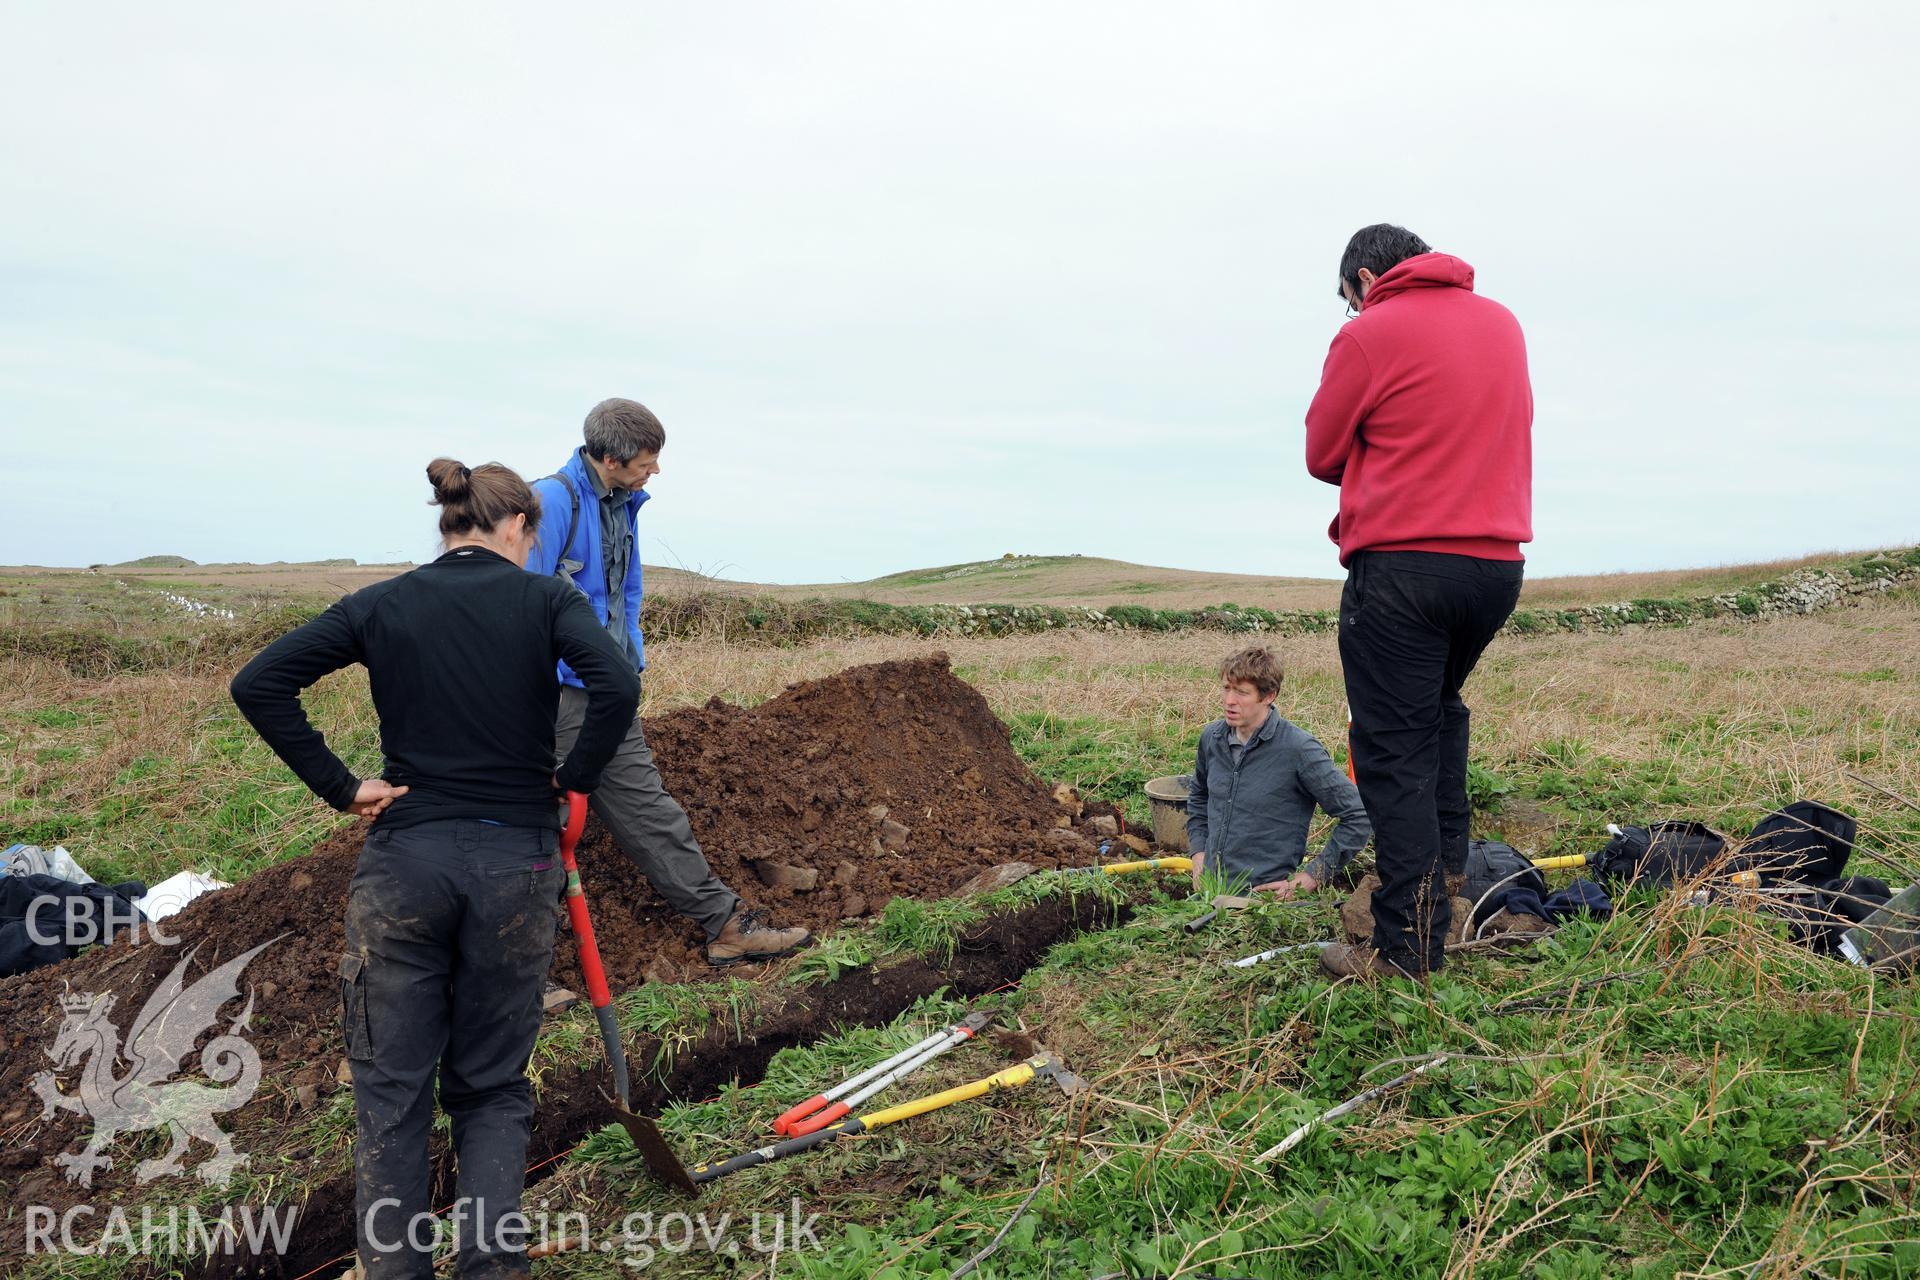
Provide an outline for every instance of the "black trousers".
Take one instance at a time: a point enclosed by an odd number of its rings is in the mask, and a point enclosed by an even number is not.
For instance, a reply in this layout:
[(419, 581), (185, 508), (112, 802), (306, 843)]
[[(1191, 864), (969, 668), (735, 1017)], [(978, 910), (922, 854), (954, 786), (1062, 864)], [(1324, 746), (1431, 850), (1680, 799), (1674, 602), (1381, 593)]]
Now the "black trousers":
[(1352, 751), (1358, 788), (1373, 828), (1379, 889), (1373, 894), (1374, 948), (1413, 973), (1440, 968), (1451, 915), (1442, 873), (1464, 869), (1470, 831), (1466, 789), (1470, 714), (1460, 694), (1462, 684), (1516, 605), (1523, 577), (1523, 563), (1414, 551), (1361, 552), (1352, 556), (1340, 606), (1339, 645), (1352, 724)]
[(344, 1032), (353, 1078), (357, 1127), (355, 1150), (357, 1243), (368, 1280), (431, 1280), (429, 1140), (437, 1072), (440, 1104), (450, 1117), (457, 1167), (459, 1277), (526, 1276), (524, 1234), (500, 1231), (500, 1218), (519, 1211), (533, 1098), (525, 1072), (538, 1031), (564, 881), (555, 831), (451, 819), (369, 835), (350, 887), (341, 976)]

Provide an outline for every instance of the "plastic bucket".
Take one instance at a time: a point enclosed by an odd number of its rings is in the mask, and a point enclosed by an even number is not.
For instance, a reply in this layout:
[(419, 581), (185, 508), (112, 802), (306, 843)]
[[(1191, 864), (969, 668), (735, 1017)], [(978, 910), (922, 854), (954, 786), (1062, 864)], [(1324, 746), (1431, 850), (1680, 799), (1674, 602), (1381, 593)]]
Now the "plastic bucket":
[(1189, 777), (1184, 775), (1171, 775), (1147, 781), (1144, 789), (1149, 800), (1152, 832), (1156, 844), (1184, 851), (1188, 848), (1186, 801), (1189, 789)]

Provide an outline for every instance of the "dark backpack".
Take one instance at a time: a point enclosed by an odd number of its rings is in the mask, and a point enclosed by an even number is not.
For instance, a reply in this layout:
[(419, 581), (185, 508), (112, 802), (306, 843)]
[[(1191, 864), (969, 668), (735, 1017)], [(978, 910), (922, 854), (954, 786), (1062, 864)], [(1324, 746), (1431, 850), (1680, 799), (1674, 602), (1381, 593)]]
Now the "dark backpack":
[(1471, 840), (1469, 844), (1465, 868), (1466, 882), (1461, 894), (1477, 905), (1491, 891), (1498, 889), (1477, 914), (1476, 925), (1499, 910), (1508, 892), (1516, 888), (1528, 889), (1542, 898), (1547, 894), (1547, 884), (1543, 875), (1529, 859), (1508, 845), (1497, 841)]
[(1699, 875), (1723, 856), (1727, 842), (1723, 836), (1701, 823), (1690, 821), (1664, 821), (1646, 827), (1624, 826), (1600, 853), (1589, 858), (1589, 864), (1598, 876), (1622, 886), (1641, 883), (1664, 887)]
[(1741, 852), (1768, 885), (1784, 880), (1815, 886), (1842, 877), (1857, 834), (1857, 822), (1850, 816), (1820, 802), (1796, 800), (1762, 819), (1753, 829)]

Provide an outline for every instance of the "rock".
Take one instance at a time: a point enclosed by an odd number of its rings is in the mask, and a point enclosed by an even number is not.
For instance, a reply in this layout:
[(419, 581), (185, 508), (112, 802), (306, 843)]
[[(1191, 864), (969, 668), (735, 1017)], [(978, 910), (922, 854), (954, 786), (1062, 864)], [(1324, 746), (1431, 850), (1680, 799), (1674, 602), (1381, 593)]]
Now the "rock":
[(279, 985), (270, 979), (261, 983), (259, 989), (260, 996), (264, 1000), (270, 1000), (278, 993)]
[(856, 893), (845, 895), (841, 911), (842, 919), (852, 919), (866, 914), (868, 908), (867, 901), (863, 895)]
[(800, 825), (802, 832), (812, 832), (818, 830), (824, 821), (822, 813), (818, 809), (809, 808), (802, 815)]
[(1116, 837), (1119, 833), (1117, 819), (1110, 815), (1098, 815), (1089, 819), (1086, 824), (1087, 828), (1096, 835), (1106, 837)]
[(819, 872), (815, 869), (768, 861), (756, 861), (753, 865), (758, 878), (769, 887), (805, 892), (813, 890), (818, 882)]
[(978, 768), (970, 766), (959, 775), (958, 782), (968, 789), (978, 791), (984, 787), (986, 781)]
[(1146, 855), (1151, 853), (1151, 845), (1144, 839), (1130, 833), (1120, 836), (1120, 841), (1126, 848), (1138, 854)]
[(1535, 934), (1548, 932), (1552, 927), (1548, 921), (1530, 913), (1514, 913), (1504, 909), (1490, 916), (1483, 929), (1478, 931), (1484, 936), (1500, 934)]
[(1258, 899), (1243, 896), (1227, 894), (1218, 894), (1212, 900), (1210, 905), (1216, 909), (1242, 909), (1256, 905)]
[(319, 1096), (317, 1087), (311, 1084), (302, 1084), (295, 1089), (295, 1099), (298, 1106), (303, 1110), (313, 1107), (317, 1103)]
[(1084, 811), (1084, 804), (1079, 794), (1075, 788), (1063, 782), (1057, 782), (1052, 789), (1052, 796), (1055, 802), (1074, 819), (1079, 818)]
[(1071, 828), (1073, 821), (1071, 814), (1062, 813), (1055, 818), (1054, 827), (1058, 829)]
[(1339, 912), (1348, 941), (1370, 944), (1373, 936), (1374, 923), (1370, 908), (1372, 893), (1380, 886), (1378, 875), (1369, 874), (1361, 879), (1352, 895), (1340, 905)]
[(880, 856), (884, 851), (880, 837), (876, 834), (870, 841), (868, 852), (871, 856)]
[(1061, 850), (1063, 855), (1072, 854), (1091, 854), (1095, 852), (1093, 844), (1079, 833), (1069, 828), (1056, 828), (1045, 833), (1046, 842)]
[(1472, 912), (1473, 904), (1471, 900), (1460, 896), (1450, 897), (1451, 918), (1447, 941), (1450, 945), (1468, 940), (1473, 934)]
[(870, 818), (876, 823), (884, 821), (890, 813), (890, 806), (879, 804), (868, 808), (867, 812)]
[(833, 880), (837, 885), (846, 886), (853, 884), (858, 877), (858, 869), (851, 861), (840, 861), (835, 868)]
[(955, 896), (977, 896), (989, 893), (1019, 881), (1037, 870), (1033, 865), (1023, 862), (1010, 862), (991, 867), (972, 877), (955, 890)]
[(542, 1008), (543, 1016), (549, 1016), (563, 1011), (578, 1003), (580, 998), (577, 993), (563, 987), (555, 985), (545, 988), (542, 999)]
[(910, 828), (889, 818), (880, 820), (880, 839), (885, 848), (897, 850), (904, 848), (911, 834)]
[(337, 1084), (344, 1087), (350, 1087), (352, 1083), (352, 1072), (350, 1060), (342, 1059), (338, 1065), (334, 1077)]
[(663, 959), (657, 958), (646, 965), (642, 975), (644, 982), (668, 985), (680, 982), (683, 976), (678, 967)]

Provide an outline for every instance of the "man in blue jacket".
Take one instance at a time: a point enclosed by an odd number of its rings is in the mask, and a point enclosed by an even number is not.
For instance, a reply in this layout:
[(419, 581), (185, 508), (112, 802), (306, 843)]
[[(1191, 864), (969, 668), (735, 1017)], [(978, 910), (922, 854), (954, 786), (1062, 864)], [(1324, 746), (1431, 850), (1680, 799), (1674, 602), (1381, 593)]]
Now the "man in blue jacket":
[[(584, 441), (557, 474), (534, 483), (544, 511), (526, 569), (569, 578), (583, 593), (636, 674), (645, 670), (641, 627), (642, 565), (636, 539), (636, 517), (649, 495), (644, 486), (657, 473), (666, 433), (655, 415), (636, 401), (615, 398), (598, 403), (585, 419)], [(718, 966), (790, 954), (810, 939), (805, 928), (774, 928), (713, 875), (682, 808), (666, 791), (637, 717), (589, 802), (593, 811), (668, 904), (706, 930), (708, 961)], [(563, 759), (580, 731), (587, 703), (580, 679), (562, 661), (556, 749)]]

